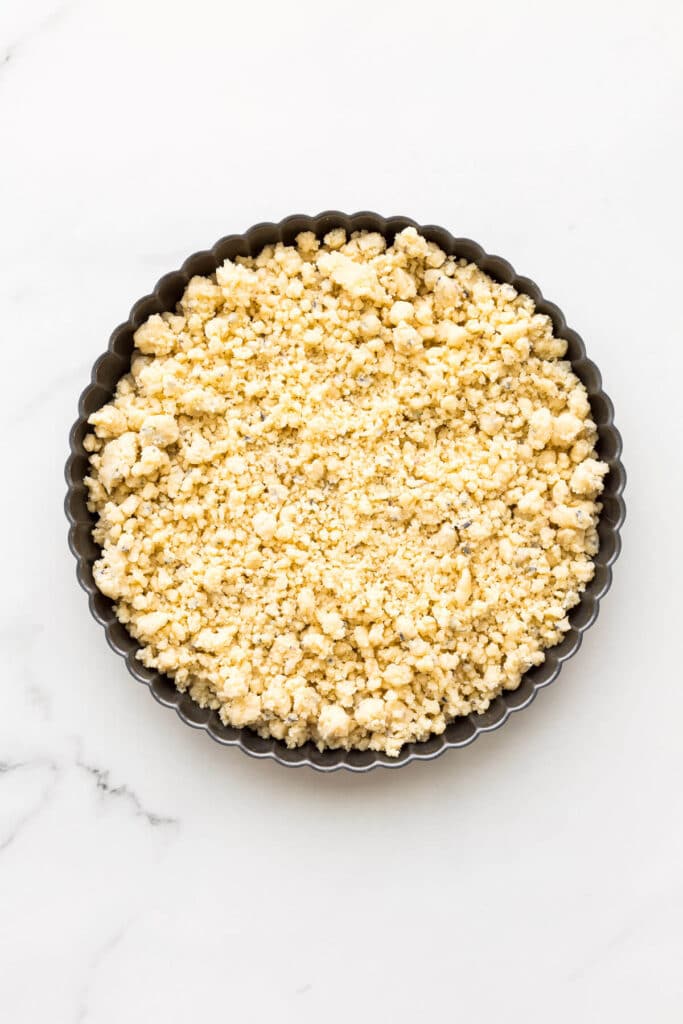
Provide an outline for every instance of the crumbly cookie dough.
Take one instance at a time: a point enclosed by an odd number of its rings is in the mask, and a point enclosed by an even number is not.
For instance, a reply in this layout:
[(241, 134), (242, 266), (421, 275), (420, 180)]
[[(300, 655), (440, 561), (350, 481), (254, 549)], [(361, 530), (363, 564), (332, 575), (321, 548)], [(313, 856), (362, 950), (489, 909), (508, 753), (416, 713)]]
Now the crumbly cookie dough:
[(175, 312), (152, 316), (135, 334), (136, 353), (111, 402), (91, 415), (89, 508), (99, 516), (93, 537), (103, 550), (93, 569), (99, 590), (114, 600), (117, 616), (140, 642), (139, 660), (169, 675), (201, 705), (218, 709), (223, 722), (299, 745), (310, 739), (323, 747), (368, 748), (396, 755), (404, 743), (440, 733), (455, 716), (484, 711), (503, 689), (513, 689), (569, 627), (567, 615), (593, 574), (599, 495), (607, 468), (595, 455), (596, 430), (584, 388), (563, 358), (566, 348), (530, 298), (494, 281), (472, 264), (452, 259), (409, 227), (388, 247), (380, 234), (331, 231), (321, 243), (307, 231), (291, 246), (268, 246), (256, 258), (227, 261), (211, 278), (192, 278)]

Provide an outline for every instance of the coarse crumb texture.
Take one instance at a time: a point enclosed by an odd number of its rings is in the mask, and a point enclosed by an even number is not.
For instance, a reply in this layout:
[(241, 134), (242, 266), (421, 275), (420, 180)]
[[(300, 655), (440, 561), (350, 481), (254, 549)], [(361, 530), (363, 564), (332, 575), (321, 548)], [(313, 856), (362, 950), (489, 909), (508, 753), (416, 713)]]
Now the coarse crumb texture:
[(513, 689), (568, 628), (567, 614), (593, 575), (599, 495), (607, 468), (595, 455), (596, 432), (585, 389), (563, 358), (567, 347), (529, 297), (494, 281), (470, 262), (453, 259), (408, 227), (388, 246), (378, 233), (331, 231), (322, 242), (306, 231), (290, 246), (268, 246), (256, 258), (227, 261), (210, 278), (192, 278), (175, 312), (152, 316), (137, 330), (131, 371), (120, 380), (114, 399), (91, 416), (89, 508), (99, 516), (93, 537), (103, 550), (93, 569), (99, 590), (114, 600), (118, 618), (141, 643), (140, 661), (172, 676), (200, 705), (218, 709), (223, 722), (297, 745), (381, 750), (395, 756), (403, 744), (442, 732), (453, 717), (484, 711), (503, 689)]

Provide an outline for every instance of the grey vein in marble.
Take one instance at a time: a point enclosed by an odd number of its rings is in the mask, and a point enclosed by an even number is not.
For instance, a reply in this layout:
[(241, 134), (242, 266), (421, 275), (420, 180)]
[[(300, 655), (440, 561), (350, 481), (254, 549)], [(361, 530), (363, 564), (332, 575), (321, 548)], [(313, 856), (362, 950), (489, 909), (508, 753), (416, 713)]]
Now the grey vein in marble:
[(76, 766), (87, 773), (95, 780), (96, 788), (107, 797), (119, 798), (129, 802), (133, 806), (135, 815), (142, 817), (152, 826), (177, 825), (179, 820), (172, 817), (159, 815), (145, 808), (137, 795), (131, 788), (124, 784), (117, 786), (111, 785), (109, 781), (109, 771), (78, 760)]
[(32, 26), (16, 37), (10, 44), (6, 46), (0, 58), (0, 76), (6, 71), (7, 65), (14, 61), (18, 52), (23, 48), (25, 44), (46, 30), (59, 23), (76, 4), (79, 0), (67, 0), (48, 13), (45, 17), (36, 24)]
[(9, 847), (18, 837), (27, 825), (37, 818), (50, 801), (58, 780), (69, 768), (74, 766), (94, 780), (96, 789), (104, 798), (121, 800), (131, 807), (135, 816), (141, 818), (152, 827), (179, 825), (178, 819), (168, 816), (160, 815), (146, 808), (136, 793), (126, 784), (115, 786), (109, 782), (110, 773), (106, 770), (78, 759), (74, 761), (60, 764), (53, 760), (37, 758), (23, 761), (0, 761), (0, 780), (6, 775), (14, 772), (39, 768), (46, 769), (49, 777), (36, 804), (19, 816), (5, 836), (0, 838), (0, 854)]
[(58, 765), (52, 761), (35, 760), (22, 762), (0, 762), (0, 777), (26, 768), (43, 767), (47, 768), (49, 773), (49, 780), (36, 804), (18, 818), (6, 836), (0, 838), (0, 853), (4, 852), (16, 839), (28, 824), (38, 817), (49, 801), (51, 797), (55, 787), (59, 770)]
[(90, 961), (79, 999), (75, 1019), (75, 1024), (84, 1024), (89, 1014), (89, 998), (94, 976), (105, 960), (121, 942), (133, 922), (134, 918), (131, 918), (113, 932), (96, 950)]

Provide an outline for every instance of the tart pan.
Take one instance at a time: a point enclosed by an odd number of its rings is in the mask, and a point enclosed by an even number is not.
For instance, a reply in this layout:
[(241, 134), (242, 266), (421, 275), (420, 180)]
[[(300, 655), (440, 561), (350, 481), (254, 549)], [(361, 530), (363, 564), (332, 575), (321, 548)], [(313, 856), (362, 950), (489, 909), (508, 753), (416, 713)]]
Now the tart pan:
[[(612, 567), (621, 549), (619, 532), (625, 517), (623, 494), (626, 478), (621, 460), (622, 442), (614, 423), (613, 405), (602, 389), (600, 370), (587, 357), (582, 337), (568, 327), (561, 309), (545, 299), (535, 282), (517, 274), (508, 261), (487, 253), (473, 240), (453, 237), (446, 229), (432, 225), (422, 226), (404, 216), (384, 217), (367, 211), (350, 215), (328, 210), (314, 217), (294, 214), (278, 223), (258, 223), (243, 234), (223, 236), (212, 248), (189, 256), (180, 269), (162, 276), (153, 291), (135, 303), (126, 321), (114, 329), (106, 351), (94, 362), (90, 382), (80, 396), (77, 419), (69, 435), (70, 452), (65, 471), (68, 488), (65, 507), (69, 523), (69, 546), (77, 561), (77, 580), (88, 594), (91, 613), (103, 627), (110, 647), (123, 658), (130, 673), (148, 688), (159, 703), (172, 709), (191, 727), (205, 730), (215, 742), (238, 748), (252, 757), (273, 759), (286, 767), (307, 766), (325, 772), (343, 769), (361, 773), (377, 767), (397, 768), (414, 761), (435, 759), (448, 749), (467, 746), (483, 733), (500, 728), (512, 714), (530, 705), (538, 692), (558, 678), (562, 665), (579, 649), (584, 633), (598, 617), (599, 603), (611, 585)], [(88, 511), (85, 480), (88, 470), (88, 455), (83, 446), (89, 416), (112, 398), (119, 379), (129, 370), (135, 331), (151, 314), (174, 310), (189, 280), (196, 275), (211, 275), (226, 258), (257, 255), (265, 246), (280, 241), (290, 245), (301, 231), (312, 231), (320, 238), (335, 227), (343, 227), (348, 233), (363, 230), (380, 232), (391, 245), (396, 234), (411, 224), (425, 237), (439, 245), (447, 254), (473, 262), (498, 282), (508, 283), (533, 298), (537, 311), (551, 317), (556, 335), (568, 341), (567, 359), (587, 390), (598, 433), (597, 456), (609, 465), (601, 501), (603, 506), (598, 526), (599, 550), (594, 559), (596, 574), (569, 615), (570, 628), (558, 646), (548, 649), (544, 662), (525, 673), (518, 688), (499, 695), (484, 713), (455, 719), (441, 735), (404, 745), (396, 759), (375, 751), (317, 749), (312, 742), (291, 750), (276, 738), (263, 739), (249, 729), (224, 726), (217, 712), (200, 706), (187, 694), (177, 690), (171, 678), (145, 667), (136, 657), (139, 644), (116, 618), (112, 602), (97, 589), (91, 570), (101, 551), (92, 538), (95, 516)]]

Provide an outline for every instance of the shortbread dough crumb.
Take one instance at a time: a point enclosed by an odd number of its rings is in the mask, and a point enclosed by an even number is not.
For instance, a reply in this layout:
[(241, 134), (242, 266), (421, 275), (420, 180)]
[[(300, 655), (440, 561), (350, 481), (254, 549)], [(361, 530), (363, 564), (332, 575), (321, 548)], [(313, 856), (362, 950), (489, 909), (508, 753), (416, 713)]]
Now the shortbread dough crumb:
[(563, 358), (567, 347), (529, 297), (494, 281), (470, 262), (453, 259), (408, 227), (388, 246), (379, 233), (332, 231), (321, 241), (306, 231), (292, 245), (267, 246), (257, 257), (228, 260), (209, 278), (192, 278), (175, 312), (151, 316), (135, 334), (136, 353), (111, 402), (91, 415), (89, 509), (99, 515), (93, 538), (103, 550), (93, 569), (97, 585), (115, 604), (117, 616), (140, 642), (139, 660), (169, 675), (201, 705), (217, 709), (224, 723), (278, 738), (293, 748), (311, 739), (320, 748), (371, 749), (397, 755), (403, 744), (441, 733), (452, 718), (485, 710), (501, 690), (517, 688), (521, 678), (569, 628), (567, 616), (592, 576), (605, 465), (595, 457), (596, 432), (585, 389)]

